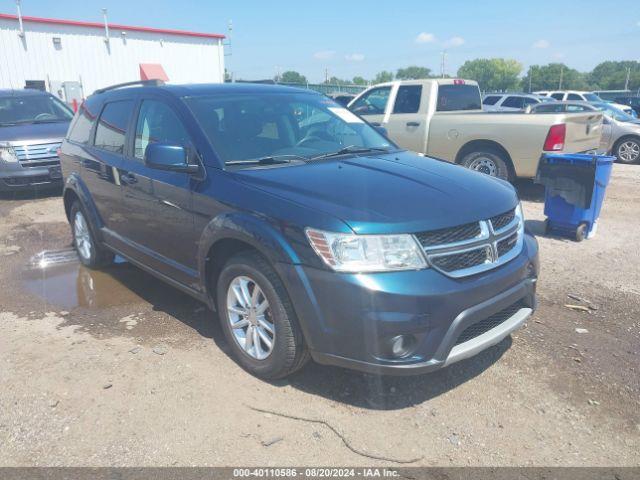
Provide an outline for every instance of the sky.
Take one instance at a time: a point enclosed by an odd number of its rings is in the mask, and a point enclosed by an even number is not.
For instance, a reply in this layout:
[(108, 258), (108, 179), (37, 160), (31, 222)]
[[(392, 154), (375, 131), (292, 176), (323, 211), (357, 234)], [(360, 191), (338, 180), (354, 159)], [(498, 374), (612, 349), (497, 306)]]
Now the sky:
[[(227, 68), (236, 78), (255, 79), (272, 78), (278, 71), (297, 70), (313, 82), (323, 81), (326, 75), (350, 79), (357, 75), (369, 79), (382, 70), (395, 70), (410, 65), (426, 66), (439, 74), (442, 50), (446, 50), (446, 73), (453, 75), (466, 60), (496, 57), (513, 58), (522, 63), (525, 69), (532, 64), (543, 64), (560, 61), (581, 71), (587, 71), (605, 60), (640, 60), (640, 0), (618, 0), (611, 2), (600, 0), (400, 0), (383, 2), (354, 0), (288, 1), (242, 1), (186, 0), (167, 2), (156, 0), (22, 0), (23, 15), (90, 21), (102, 21), (101, 7), (108, 8), (109, 22), (125, 24), (228, 34), (228, 22), (232, 20), (231, 53), (225, 59)], [(0, 0), (0, 13), (15, 13), (15, 0)]]

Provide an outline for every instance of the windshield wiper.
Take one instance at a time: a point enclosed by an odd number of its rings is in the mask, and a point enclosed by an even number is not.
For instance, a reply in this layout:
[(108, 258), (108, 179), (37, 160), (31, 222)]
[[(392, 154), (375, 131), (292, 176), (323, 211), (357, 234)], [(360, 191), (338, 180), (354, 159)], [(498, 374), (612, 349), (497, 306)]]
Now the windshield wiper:
[(338, 151), (320, 155), (315, 157), (312, 157), (311, 160), (316, 160), (325, 158), (329, 158), (342, 155), (348, 154), (352, 154), (374, 152), (383, 152), (388, 153), (390, 150), (386, 148), (378, 147), (360, 147), (355, 145), (351, 145), (338, 150)]
[(233, 160), (225, 162), (225, 165), (251, 165), (255, 164), (262, 165), (270, 165), (277, 164), (290, 163), (291, 162), (290, 158), (299, 159), (305, 161), (309, 160), (305, 157), (300, 156), (291, 154), (292, 155), (285, 155), (267, 156), (259, 158), (243, 160)]

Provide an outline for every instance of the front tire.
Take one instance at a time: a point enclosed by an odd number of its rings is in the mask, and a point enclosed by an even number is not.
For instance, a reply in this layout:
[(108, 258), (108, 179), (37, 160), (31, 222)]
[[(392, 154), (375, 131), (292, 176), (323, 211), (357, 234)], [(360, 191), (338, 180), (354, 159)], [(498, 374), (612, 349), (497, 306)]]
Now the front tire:
[(614, 148), (614, 153), (618, 161), (625, 164), (634, 164), (640, 162), (640, 139), (636, 138), (624, 138), (617, 144), (615, 150)]
[(96, 241), (90, 221), (77, 200), (72, 206), (70, 212), (70, 221), (75, 248), (81, 263), (88, 268), (95, 269), (110, 265), (114, 259), (114, 254)]
[(216, 295), (219, 316), (225, 336), (238, 363), (251, 374), (264, 379), (276, 379), (285, 377), (303, 367), (310, 357), (291, 302), (282, 282), (270, 264), (260, 254), (253, 252), (245, 252), (232, 257), (225, 265), (218, 279)]
[(501, 153), (488, 149), (466, 153), (460, 162), (461, 165), (472, 170), (487, 174), (505, 180), (510, 181), (512, 177), (508, 162)]

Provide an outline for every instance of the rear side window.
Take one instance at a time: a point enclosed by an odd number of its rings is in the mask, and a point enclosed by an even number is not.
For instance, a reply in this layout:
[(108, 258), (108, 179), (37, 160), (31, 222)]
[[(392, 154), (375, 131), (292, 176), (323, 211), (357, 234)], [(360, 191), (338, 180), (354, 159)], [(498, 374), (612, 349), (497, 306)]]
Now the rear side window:
[(505, 99), (501, 106), (504, 107), (514, 108), (518, 109), (522, 109), (524, 106), (524, 98), (522, 97), (510, 96)]
[(120, 154), (124, 153), (126, 129), (133, 109), (133, 101), (129, 100), (119, 101), (106, 104), (103, 110), (97, 125), (94, 146), (98, 148)]
[(564, 96), (564, 93), (554, 93), (550, 95), (553, 98), (557, 100), (563, 100)]
[(91, 110), (92, 106), (85, 101), (80, 108), (70, 128), (68, 139), (73, 142), (83, 144), (88, 144), (89, 142), (91, 132), (96, 115)]
[(438, 89), (438, 94), (437, 111), (450, 111), (473, 110), (480, 110), (482, 105), (479, 88), (475, 85), (440, 85)]
[(499, 96), (488, 96), (483, 100), (483, 104), (486, 105), (495, 105), (501, 97)]
[(135, 157), (139, 159), (143, 159), (146, 148), (150, 143), (162, 143), (187, 146), (190, 142), (188, 133), (182, 122), (170, 106), (162, 102), (154, 100), (144, 100), (141, 106), (137, 121), (134, 150)]
[(568, 94), (567, 99), (568, 100), (574, 100), (581, 101), (585, 99), (581, 96), (581, 95), (570, 93), (572, 94)]
[(398, 90), (393, 112), (394, 114), (411, 113), (416, 113), (419, 111), (422, 89), (422, 85), (410, 85), (406, 86), (400, 86)]

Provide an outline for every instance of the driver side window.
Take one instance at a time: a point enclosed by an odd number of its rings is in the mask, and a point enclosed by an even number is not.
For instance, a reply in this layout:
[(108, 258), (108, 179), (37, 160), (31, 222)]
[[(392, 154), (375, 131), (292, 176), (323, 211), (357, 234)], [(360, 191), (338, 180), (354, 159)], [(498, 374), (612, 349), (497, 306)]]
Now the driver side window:
[(188, 134), (184, 126), (173, 110), (169, 106), (162, 102), (154, 100), (144, 100), (140, 108), (136, 128), (134, 151), (135, 157), (142, 160), (147, 146), (151, 143), (164, 143), (176, 145), (188, 146), (190, 142)]
[(360, 115), (380, 115), (384, 114), (391, 90), (390, 86), (384, 87), (375, 88), (366, 93), (355, 102), (350, 108), (354, 112)]

